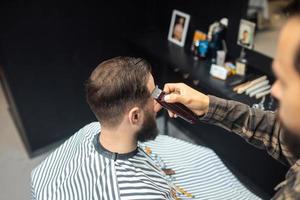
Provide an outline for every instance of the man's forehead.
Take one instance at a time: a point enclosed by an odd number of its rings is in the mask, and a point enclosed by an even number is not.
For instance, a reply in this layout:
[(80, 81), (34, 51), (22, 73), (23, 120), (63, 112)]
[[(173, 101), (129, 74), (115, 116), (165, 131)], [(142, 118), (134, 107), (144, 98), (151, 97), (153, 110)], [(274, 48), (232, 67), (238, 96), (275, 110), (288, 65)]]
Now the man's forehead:
[(293, 18), (288, 21), (282, 29), (280, 33), (279, 38), (275, 60), (276, 60), (281, 63), (284, 63), (284, 65), (293, 65), (295, 53), (298, 48), (299, 48), (300, 42), (300, 18)]
[(300, 17), (296, 18), (293, 18), (289, 20), (288, 21), (282, 29), (280, 33), (278, 43), (277, 50), (273, 65), (273, 70), (276, 74), (278, 79), (279, 77), (282, 73), (291, 75), (295, 69), (294, 68), (294, 62), (295, 54), (300, 45)]
[[(283, 28), (280, 34), (279, 41), (279, 48), (283, 48), (290, 53), (295, 52), (295, 51), (298, 47), (300, 43), (300, 17), (296, 18), (293, 18), (288, 21)], [(277, 52), (280, 53), (285, 53), (283, 52)], [(291, 56), (293, 56), (292, 54)]]

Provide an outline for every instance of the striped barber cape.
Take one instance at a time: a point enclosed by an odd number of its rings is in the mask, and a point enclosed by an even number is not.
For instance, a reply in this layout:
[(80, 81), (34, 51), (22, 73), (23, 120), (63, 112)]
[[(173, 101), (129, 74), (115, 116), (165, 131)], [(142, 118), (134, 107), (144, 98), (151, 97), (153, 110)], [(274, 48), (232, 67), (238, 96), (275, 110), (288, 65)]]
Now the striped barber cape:
[[(33, 170), (31, 175), (32, 191), (32, 199), (69, 199), (73, 200), (80, 199), (98, 199), (109, 200), (126, 199), (130, 200), (139, 199), (174, 199), (172, 188), (175, 185), (181, 188), (193, 195), (193, 199), (226, 199), (230, 200), (255, 199), (260, 199), (242, 185), (225, 166), (213, 151), (207, 148), (195, 145), (189, 143), (178, 139), (163, 135), (159, 135), (155, 140), (139, 144), (135, 151), (125, 154), (117, 154), (107, 151), (98, 141), (98, 137), (101, 129), (99, 122), (94, 122), (84, 127), (72, 136), (53, 152), (38, 166)], [(176, 173), (170, 178), (165, 175), (158, 166), (162, 165), (163, 162), (164, 167), (173, 169)], [(149, 156), (144, 150), (146, 147), (150, 147), (153, 153)], [(179, 195), (179, 199), (192, 199), (184, 195)]]

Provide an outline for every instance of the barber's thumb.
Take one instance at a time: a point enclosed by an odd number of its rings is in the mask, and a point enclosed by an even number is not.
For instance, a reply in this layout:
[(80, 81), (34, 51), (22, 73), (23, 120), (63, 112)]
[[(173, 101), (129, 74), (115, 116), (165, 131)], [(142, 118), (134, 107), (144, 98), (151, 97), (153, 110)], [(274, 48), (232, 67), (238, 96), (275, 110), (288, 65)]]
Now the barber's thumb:
[(168, 94), (164, 96), (164, 101), (166, 101), (168, 103), (174, 103), (178, 102), (181, 103), (185, 103), (183, 102), (184, 100), (182, 96), (178, 94), (175, 94), (171, 93), (173, 94)]

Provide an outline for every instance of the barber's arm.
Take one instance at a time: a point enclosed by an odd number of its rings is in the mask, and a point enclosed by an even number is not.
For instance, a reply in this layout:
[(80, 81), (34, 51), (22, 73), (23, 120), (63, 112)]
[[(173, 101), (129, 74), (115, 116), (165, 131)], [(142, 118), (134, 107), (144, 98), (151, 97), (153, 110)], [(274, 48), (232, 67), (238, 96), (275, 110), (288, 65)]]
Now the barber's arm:
[[(269, 111), (263, 111), (258, 109), (254, 109), (244, 104), (234, 101), (226, 100), (212, 96), (206, 95), (182, 83), (170, 83), (165, 85), (164, 91), (170, 94), (165, 97), (165, 101), (170, 103), (179, 102), (183, 104), (189, 108), (199, 116), (201, 121), (212, 124), (217, 125), (235, 133), (245, 138), (248, 142), (261, 149), (265, 149), (271, 156), (285, 164), (290, 164), (294, 163), (296, 159), (287, 148), (283, 136), (283, 132), (275, 112)], [(173, 113), (169, 112), (170, 117), (177, 117)]]

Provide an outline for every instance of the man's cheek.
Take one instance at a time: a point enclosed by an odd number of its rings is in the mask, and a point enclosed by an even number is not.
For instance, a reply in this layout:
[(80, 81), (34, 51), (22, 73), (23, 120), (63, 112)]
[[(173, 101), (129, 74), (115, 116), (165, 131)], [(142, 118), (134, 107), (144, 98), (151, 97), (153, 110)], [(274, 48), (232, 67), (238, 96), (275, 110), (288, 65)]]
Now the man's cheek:
[(293, 132), (300, 134), (300, 120), (299, 122), (300, 116), (300, 104), (299, 106), (300, 98), (299, 100), (296, 98), (290, 98), (293, 96), (285, 96), (280, 106), (279, 113), (280, 117), (282, 121), (285, 125), (289, 129)]

